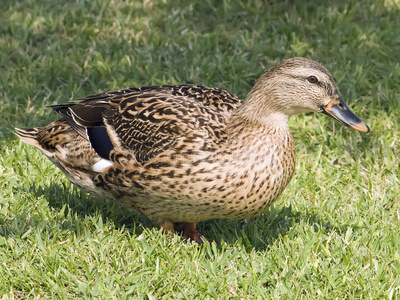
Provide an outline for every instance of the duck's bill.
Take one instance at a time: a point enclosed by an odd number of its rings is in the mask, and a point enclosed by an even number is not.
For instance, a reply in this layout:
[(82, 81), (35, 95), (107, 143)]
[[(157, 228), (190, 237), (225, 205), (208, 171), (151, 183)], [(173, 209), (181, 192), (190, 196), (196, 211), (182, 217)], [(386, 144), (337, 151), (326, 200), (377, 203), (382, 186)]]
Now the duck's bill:
[(322, 107), (322, 112), (331, 117), (337, 120), (344, 125), (355, 130), (362, 132), (369, 132), (369, 127), (356, 115), (350, 110), (341, 98), (338, 95), (333, 98), (333, 100), (326, 105), (327, 106)]

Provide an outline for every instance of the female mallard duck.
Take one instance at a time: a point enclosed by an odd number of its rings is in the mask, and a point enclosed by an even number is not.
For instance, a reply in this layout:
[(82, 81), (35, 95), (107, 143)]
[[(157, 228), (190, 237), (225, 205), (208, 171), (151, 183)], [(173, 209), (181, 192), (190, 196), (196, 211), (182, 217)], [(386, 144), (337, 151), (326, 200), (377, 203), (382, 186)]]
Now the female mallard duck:
[(248, 218), (261, 214), (280, 195), (292, 177), (295, 166), (294, 144), (288, 125), (289, 116), (305, 112), (323, 112), (349, 127), (362, 132), (369, 132), (368, 126), (349, 110), (339, 95), (332, 75), (320, 63), (304, 58), (291, 58), (268, 70), (257, 82), (243, 102), (228, 92), (220, 89), (194, 85), (167, 85), (126, 89), (89, 96), (74, 104), (50, 106), (64, 118), (45, 127), (15, 130), (22, 141), (38, 148), (78, 187), (92, 194), (117, 201), (142, 213), (167, 231), (173, 231), (173, 222), (183, 222), (184, 236), (201, 244), (203, 236), (196, 230), (196, 222), (217, 218), (236, 219)]

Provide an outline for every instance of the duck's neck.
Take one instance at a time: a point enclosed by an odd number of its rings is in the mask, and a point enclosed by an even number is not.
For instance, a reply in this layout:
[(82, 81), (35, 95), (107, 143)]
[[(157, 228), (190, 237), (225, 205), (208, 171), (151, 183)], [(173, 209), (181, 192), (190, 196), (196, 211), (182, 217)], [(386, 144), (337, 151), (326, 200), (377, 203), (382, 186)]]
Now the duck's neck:
[(276, 146), (285, 148), (292, 147), (292, 137), (288, 125), (289, 115), (281, 112), (281, 107), (279, 107), (279, 101), (269, 101), (277, 99), (268, 99), (266, 94), (260, 92), (256, 85), (249, 94), (243, 103), (236, 111), (232, 113), (227, 125), (227, 133), (229, 137), (231, 150), (234, 151), (235, 144), (242, 145), (248, 145), (249, 152), (255, 144), (259, 152), (268, 152)]
[(267, 131), (277, 131), (285, 130), (289, 131), (288, 122), (290, 116), (279, 111), (274, 109), (273, 107), (264, 107), (260, 109), (250, 101), (246, 100), (231, 116), (228, 127), (235, 127), (235, 125), (245, 123), (249, 126), (255, 128), (262, 128)]
[(279, 129), (284, 129), (288, 130), (288, 123), (290, 115), (291, 115), (285, 105), (285, 101), (279, 97), (281, 97), (280, 93), (276, 90), (276, 86), (271, 85), (268, 81), (268, 93), (265, 92), (265, 86), (261, 89), (258, 81), (249, 93), (242, 105), (232, 114), (232, 122), (236, 119), (248, 120), (253, 123), (257, 123), (272, 130)]
[[(232, 164), (241, 170), (244, 174), (254, 174), (284, 167), (285, 176), (281, 178), (281, 173), (277, 171), (278, 181), (282, 180), (282, 185), (285, 186), (293, 173), (295, 156), (293, 139), (287, 123), (288, 118), (277, 114), (271, 114), (264, 120), (256, 120), (242, 113), (234, 113), (231, 117), (227, 125), (226, 131), (228, 135), (228, 140), (226, 144), (228, 151), (235, 159), (232, 160)], [(288, 160), (290, 164), (285, 163)]]
[(231, 139), (242, 139), (246, 140), (250, 142), (253, 136), (256, 139), (263, 138), (269, 136), (275, 136), (275, 138), (282, 136), (290, 135), (290, 129), (289, 131), (288, 121), (289, 117), (285, 115), (277, 113), (272, 113), (262, 117), (256, 118), (252, 115), (248, 115), (241, 111), (237, 111), (231, 115), (230, 119), (227, 125), (227, 132)]

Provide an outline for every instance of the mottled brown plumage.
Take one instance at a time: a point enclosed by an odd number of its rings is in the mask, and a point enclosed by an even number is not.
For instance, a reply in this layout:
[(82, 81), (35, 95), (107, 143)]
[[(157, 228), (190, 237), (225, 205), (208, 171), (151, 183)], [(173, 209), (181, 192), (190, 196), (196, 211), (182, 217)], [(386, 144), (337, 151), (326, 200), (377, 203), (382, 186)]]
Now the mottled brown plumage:
[(89, 96), (76, 103), (52, 106), (63, 118), (42, 128), (16, 129), (18, 134), (23, 141), (38, 148), (80, 188), (97, 196), (114, 200), (139, 211), (167, 230), (172, 230), (172, 222), (185, 222), (183, 235), (201, 243), (201, 237), (193, 223), (216, 218), (241, 219), (259, 215), (280, 195), (292, 177), (295, 165), (295, 157), (293, 140), (288, 127), (288, 119), (293, 114), (311, 111), (326, 113), (346, 125), (357, 130), (367, 132), (369, 128), (349, 110), (339, 97), (333, 78), (327, 70), (316, 62), (303, 58), (294, 58), (285, 61), (268, 71), (260, 78), (243, 103), (235, 96), (224, 90), (194, 85), (170, 85), (151, 87), (133, 88)]

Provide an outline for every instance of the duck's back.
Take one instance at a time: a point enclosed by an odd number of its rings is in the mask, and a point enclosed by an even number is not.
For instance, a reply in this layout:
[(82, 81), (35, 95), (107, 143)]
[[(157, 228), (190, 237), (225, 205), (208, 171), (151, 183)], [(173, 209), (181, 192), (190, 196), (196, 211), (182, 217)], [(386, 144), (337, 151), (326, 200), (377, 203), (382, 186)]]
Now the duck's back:
[(220, 89), (194, 85), (165, 85), (126, 89), (93, 95), (82, 99), (77, 103), (64, 104), (50, 106), (64, 117), (61, 121), (54, 122), (43, 128), (17, 129), (17, 133), (23, 141), (39, 148), (62, 170), (66, 173), (69, 179), (80, 187), (90, 192), (99, 194), (97, 187), (93, 184), (93, 178), (111, 164), (106, 162), (122, 162), (128, 160), (132, 163), (145, 166), (147, 162), (152, 162), (159, 156), (163, 157), (163, 153), (190, 154), (199, 150), (211, 151), (226, 139), (225, 130), (226, 123), (232, 111), (238, 107), (241, 102), (237, 97), (226, 91)]
[[(121, 147), (131, 151), (138, 162), (143, 163), (156, 156), (176, 146), (178, 142), (185, 141), (191, 144), (202, 139), (212, 143), (218, 143), (224, 139), (224, 132), (227, 120), (232, 110), (236, 109), (241, 102), (237, 97), (220, 89), (191, 85), (165, 86), (136, 88), (92, 96), (85, 99), (70, 109), (79, 117), (73, 119), (74, 123), (87, 127), (94, 126), (94, 130), (89, 129), (88, 136), (95, 150), (99, 149), (100, 156), (104, 157), (108, 149), (102, 149), (93, 143), (98, 138), (102, 139), (103, 132), (95, 126), (105, 126), (113, 147)], [(97, 109), (92, 114), (92, 107), (98, 107), (103, 105), (103, 96), (107, 102), (103, 110)], [(84, 121), (79, 122), (78, 118)]]

